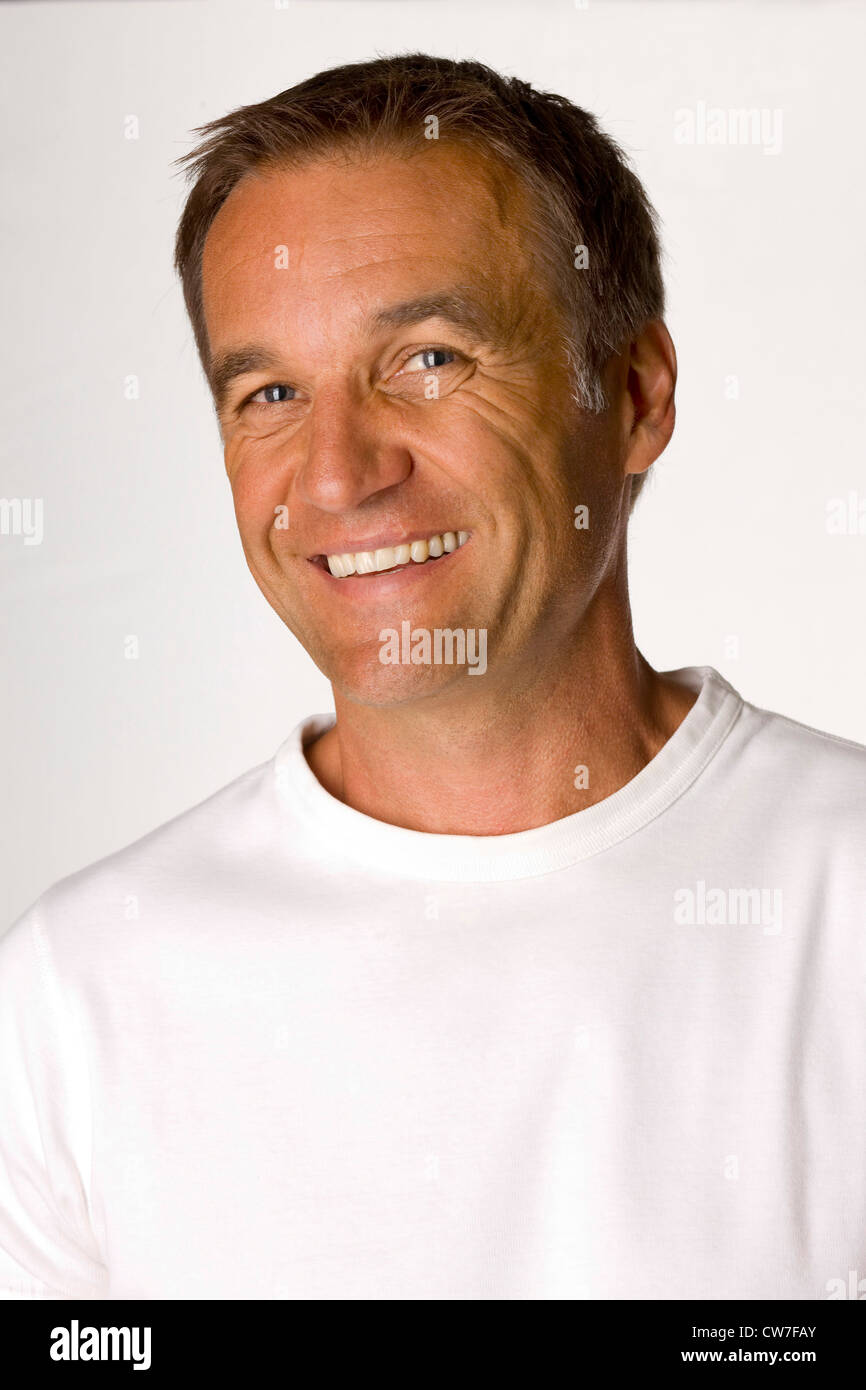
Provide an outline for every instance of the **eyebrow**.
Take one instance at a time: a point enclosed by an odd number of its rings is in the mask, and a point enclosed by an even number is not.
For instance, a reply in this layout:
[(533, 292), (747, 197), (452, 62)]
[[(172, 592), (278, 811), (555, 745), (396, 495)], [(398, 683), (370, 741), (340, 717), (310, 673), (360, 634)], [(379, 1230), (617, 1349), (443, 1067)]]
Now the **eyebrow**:
[(500, 328), (498, 316), (469, 288), (459, 287), (452, 290), (434, 293), (386, 307), (373, 315), (368, 325), (372, 330), (405, 326), (431, 318), (439, 318), (465, 330), (476, 339), (490, 339), (496, 335)]
[(257, 344), (249, 344), (221, 352), (214, 357), (210, 365), (209, 380), (217, 410), (221, 409), (225, 403), (231, 383), (238, 377), (255, 372), (273, 369), (276, 370), (279, 365), (279, 358), (269, 350)]
[[(364, 324), (368, 333), (407, 326), (437, 317), (464, 331), (476, 341), (493, 341), (501, 331), (501, 320), (470, 288), (459, 287), (445, 292), (436, 292), (388, 306), (375, 312)], [(230, 386), (235, 379), (246, 374), (280, 368), (280, 358), (263, 344), (251, 343), (217, 353), (210, 366), (209, 377), (212, 392), (218, 410), (224, 405)]]

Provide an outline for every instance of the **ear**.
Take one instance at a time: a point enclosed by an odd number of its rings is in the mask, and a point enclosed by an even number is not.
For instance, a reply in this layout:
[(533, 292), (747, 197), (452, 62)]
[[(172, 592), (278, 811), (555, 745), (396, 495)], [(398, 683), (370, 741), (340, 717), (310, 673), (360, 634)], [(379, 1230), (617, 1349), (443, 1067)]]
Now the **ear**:
[(676, 352), (670, 335), (662, 319), (650, 321), (630, 344), (627, 355), (626, 391), (631, 407), (631, 422), (626, 444), (625, 472), (632, 474), (643, 474), (666, 447), (672, 435), (675, 422), (675, 390), (677, 374)]

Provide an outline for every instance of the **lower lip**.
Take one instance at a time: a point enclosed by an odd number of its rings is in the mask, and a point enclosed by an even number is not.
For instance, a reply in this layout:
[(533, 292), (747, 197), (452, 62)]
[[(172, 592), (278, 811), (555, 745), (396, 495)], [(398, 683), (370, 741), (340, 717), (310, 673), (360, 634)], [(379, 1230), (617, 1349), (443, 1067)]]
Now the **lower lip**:
[(420, 564), (411, 561), (401, 568), (361, 575), (357, 574), (343, 578), (334, 577), (328, 569), (311, 562), (312, 566), (324, 580), (350, 598), (379, 598), (417, 583), (422, 577), (434, 575), (442, 569), (451, 569), (451, 564), (471, 542), (467, 541), (456, 550)]

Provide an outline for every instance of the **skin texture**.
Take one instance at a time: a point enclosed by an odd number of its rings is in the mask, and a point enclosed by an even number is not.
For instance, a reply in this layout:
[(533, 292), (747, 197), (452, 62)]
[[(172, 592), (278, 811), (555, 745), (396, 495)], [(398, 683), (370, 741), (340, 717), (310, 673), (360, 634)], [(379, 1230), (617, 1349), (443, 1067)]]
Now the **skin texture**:
[[(503, 834), (545, 824), (591, 805), (629, 782), (672, 735), (696, 697), (653, 671), (634, 645), (626, 577), (629, 476), (644, 471), (665, 448), (674, 426), (675, 351), (665, 326), (655, 321), (608, 362), (604, 379), (611, 408), (595, 417), (574, 405), (562, 345), (564, 324), (552, 290), (539, 270), (532, 208), (517, 179), (469, 149), (427, 144), (415, 155), (332, 156), (295, 168), (255, 172), (236, 186), (210, 228), (203, 257), (204, 308), (213, 365), (250, 344), (267, 351), (271, 360), (219, 385), (218, 415), (239, 530), (249, 568), (268, 601), (332, 682), (338, 724), (306, 750), (311, 767), (328, 792), (366, 814), (411, 829), (450, 834)], [(487, 671), (481, 676), (455, 665), (382, 665), (380, 631), (410, 627), (487, 629)], [(471, 532), (469, 543), (448, 557), (392, 575), (337, 580), (310, 559), (460, 529)], [(421, 298), (469, 293), (483, 322), (470, 324), (439, 315), (400, 324), (373, 322), (383, 311)], [(589, 506), (590, 528), (575, 530), (574, 507)], [(589, 767), (589, 787), (573, 787), (576, 764)]]

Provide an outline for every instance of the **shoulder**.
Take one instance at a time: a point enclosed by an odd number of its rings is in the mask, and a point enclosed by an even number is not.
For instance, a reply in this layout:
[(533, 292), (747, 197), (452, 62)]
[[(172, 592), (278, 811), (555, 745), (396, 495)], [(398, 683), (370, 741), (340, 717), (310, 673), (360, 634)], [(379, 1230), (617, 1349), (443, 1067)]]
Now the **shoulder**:
[(55, 956), (77, 957), (110, 947), (118, 925), (140, 922), (143, 927), (173, 920), (179, 925), (187, 919), (189, 907), (220, 891), (220, 886), (268, 851), (276, 832), (273, 758), (244, 773), (197, 804), (119, 850), (55, 882), (0, 936), (0, 969), (7, 973), (24, 970), (49, 971)]
[(859, 877), (866, 862), (866, 746), (807, 725), (781, 714), (744, 701), (724, 765), (726, 815), (746, 826), (764, 844), (786, 843), (789, 853), (811, 864), (817, 856), (824, 865), (845, 863)]
[(808, 788), (811, 796), (824, 797), (831, 802), (850, 797), (863, 803), (866, 798), (866, 746), (797, 721), (787, 716), (744, 701), (745, 728), (749, 738), (749, 748), (753, 770), (765, 772), (789, 786)]

